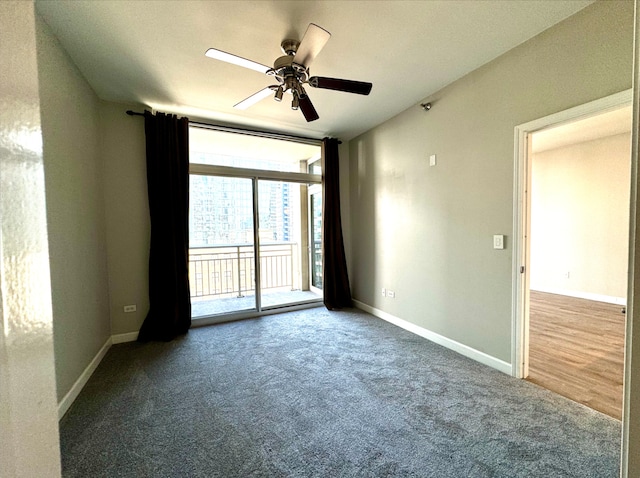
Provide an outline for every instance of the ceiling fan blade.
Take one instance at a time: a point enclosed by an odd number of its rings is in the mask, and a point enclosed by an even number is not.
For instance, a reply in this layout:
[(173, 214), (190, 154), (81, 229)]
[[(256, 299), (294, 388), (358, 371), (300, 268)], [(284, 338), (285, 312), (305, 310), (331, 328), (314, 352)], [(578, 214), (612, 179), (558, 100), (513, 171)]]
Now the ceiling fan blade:
[(319, 116), (309, 98), (306, 94), (299, 97), (299, 108), (302, 112), (307, 122), (310, 122), (318, 119)]
[(219, 50), (211, 48), (205, 52), (205, 56), (222, 61), (243, 67), (251, 69), (266, 74), (271, 68), (256, 62)]
[(273, 91), (271, 87), (267, 87), (257, 92), (245, 99), (235, 105), (234, 104), (234, 108), (244, 110), (255, 104), (270, 95)]
[(364, 95), (368, 95), (372, 88), (372, 83), (349, 80), (316, 76), (309, 78), (308, 82), (310, 86), (317, 88), (334, 90)]
[(317, 25), (310, 23), (298, 47), (293, 61), (298, 64), (308, 69), (309, 65), (325, 45), (331, 36), (330, 33)]

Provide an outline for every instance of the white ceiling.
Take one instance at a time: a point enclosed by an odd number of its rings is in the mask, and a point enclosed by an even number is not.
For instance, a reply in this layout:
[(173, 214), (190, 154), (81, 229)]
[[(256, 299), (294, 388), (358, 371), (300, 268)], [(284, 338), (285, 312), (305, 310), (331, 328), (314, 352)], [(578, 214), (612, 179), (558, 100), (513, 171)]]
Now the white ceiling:
[[(429, 1), (333, 0), (192, 1), (36, 0), (36, 7), (100, 98), (111, 101), (141, 103), (161, 111), (188, 115), (191, 119), (211, 120), (320, 138), (329, 135), (348, 140), (414, 105), (441, 88), (590, 4), (594, 0), (433, 0)], [(301, 38), (311, 21), (331, 32), (332, 37), (310, 67), (310, 74), (373, 82), (373, 90), (369, 96), (306, 88), (321, 118), (308, 124), (300, 112), (291, 111), (287, 102), (278, 103), (269, 98), (244, 111), (233, 109), (234, 104), (270, 84), (269, 78), (255, 71), (204, 57), (205, 49), (212, 47), (268, 65), (281, 55), (280, 42), (285, 38)]]
[(632, 107), (629, 105), (582, 119), (573, 121), (537, 132), (532, 135), (532, 152), (536, 153), (611, 136), (631, 132), (632, 122)]

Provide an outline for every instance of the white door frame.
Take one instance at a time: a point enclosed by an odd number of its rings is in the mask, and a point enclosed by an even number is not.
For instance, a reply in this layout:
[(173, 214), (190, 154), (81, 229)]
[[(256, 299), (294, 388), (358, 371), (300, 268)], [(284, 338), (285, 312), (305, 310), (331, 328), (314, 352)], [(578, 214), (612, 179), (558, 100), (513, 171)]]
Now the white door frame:
[(528, 193), (531, 165), (529, 158), (529, 135), (537, 131), (620, 108), (631, 104), (633, 90), (629, 89), (573, 108), (516, 126), (514, 132), (515, 157), (514, 166), (514, 243), (512, 279), (513, 289), (512, 312), (512, 376), (524, 379), (528, 374), (528, 342), (529, 338), (528, 309), (529, 259), (528, 226), (528, 211), (530, 206)]

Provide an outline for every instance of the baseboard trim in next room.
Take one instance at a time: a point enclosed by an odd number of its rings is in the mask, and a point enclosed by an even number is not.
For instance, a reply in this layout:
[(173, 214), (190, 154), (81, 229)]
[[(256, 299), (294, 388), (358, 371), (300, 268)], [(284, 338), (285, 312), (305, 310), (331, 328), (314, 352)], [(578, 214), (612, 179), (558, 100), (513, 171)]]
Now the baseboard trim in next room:
[(512, 375), (512, 366), (511, 364), (501, 360), (463, 344), (421, 327), (417, 325), (370, 306), (360, 301), (353, 300), (356, 307), (377, 317), (433, 342), (443, 346), (473, 360), (493, 368), (506, 374)]
[(68, 392), (58, 404), (58, 418), (61, 419), (71, 406), (81, 391), (108, 351), (112, 344), (112, 339), (110, 336), (92, 360), (79, 377)]

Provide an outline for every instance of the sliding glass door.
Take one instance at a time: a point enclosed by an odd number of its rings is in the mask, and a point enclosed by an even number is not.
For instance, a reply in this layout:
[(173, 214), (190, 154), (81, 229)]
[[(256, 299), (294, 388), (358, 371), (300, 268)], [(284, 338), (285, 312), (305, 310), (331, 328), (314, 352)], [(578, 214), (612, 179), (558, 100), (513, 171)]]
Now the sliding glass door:
[(270, 180), (259, 180), (258, 185), (258, 214), (260, 253), (260, 289), (261, 305), (263, 309), (300, 303), (321, 298), (320, 291), (312, 291), (309, 282), (309, 260), (308, 249), (309, 221), (307, 207), (307, 185), (293, 182)]
[(192, 127), (190, 131), (190, 232), (189, 275), (192, 298), (192, 315), (194, 319), (214, 317), (214, 321), (253, 316), (275, 309), (322, 301), (322, 271), (320, 234), (321, 198), (318, 193), (321, 187), (320, 144), (307, 144)]
[(253, 180), (246, 178), (241, 178), (201, 175), (190, 175), (190, 204), (189, 225), (190, 237), (189, 260), (189, 274), (192, 302), (192, 317), (206, 316), (256, 310), (255, 291), (255, 255), (253, 209)]

